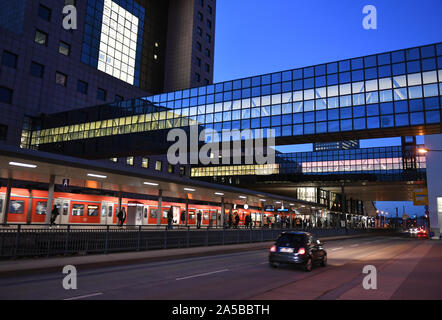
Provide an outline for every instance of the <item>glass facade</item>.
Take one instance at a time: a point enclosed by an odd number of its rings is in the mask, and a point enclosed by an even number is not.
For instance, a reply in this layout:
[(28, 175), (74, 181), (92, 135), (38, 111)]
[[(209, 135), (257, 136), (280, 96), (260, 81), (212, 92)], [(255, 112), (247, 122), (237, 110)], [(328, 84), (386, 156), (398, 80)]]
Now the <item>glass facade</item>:
[(144, 28), (145, 9), (133, 0), (89, 0), (87, 6), (87, 12), (83, 43), (81, 60), (85, 63), (123, 81), (136, 86), (140, 86), (140, 74)]
[[(403, 135), (401, 129), (412, 127), (427, 128), (441, 123), (442, 63), (442, 43), (430, 45), (315, 66), (225, 82), (207, 86), (152, 96), (143, 99), (146, 104), (152, 103), (163, 111), (117, 118), (56, 128), (48, 128), (34, 133), (33, 144), (40, 144), (91, 138), (110, 135), (132, 133), (198, 125), (218, 131), (237, 129), (274, 129), (277, 138), (292, 137), (293, 140), (314, 135), (341, 134), (381, 129), (399, 129), (393, 135)], [(136, 100), (115, 107), (144, 103)], [(110, 130), (99, 130), (103, 127)], [(422, 135), (430, 132), (422, 131)]]

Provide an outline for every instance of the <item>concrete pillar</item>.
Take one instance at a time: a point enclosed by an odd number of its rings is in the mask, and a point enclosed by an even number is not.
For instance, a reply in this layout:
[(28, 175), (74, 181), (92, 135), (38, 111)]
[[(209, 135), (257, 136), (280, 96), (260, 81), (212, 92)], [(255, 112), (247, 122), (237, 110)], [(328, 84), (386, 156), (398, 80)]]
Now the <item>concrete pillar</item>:
[(189, 200), (190, 199), (186, 198), (186, 202), (185, 215), (185, 224), (187, 228), (188, 225), (189, 209)]
[[(340, 225), (342, 222), (342, 217), (345, 217), (345, 221), (344, 219), (345, 224), (344, 227), (347, 227), (346, 210), (346, 205), (345, 188), (343, 184), (341, 187), (341, 214), (339, 218), (340, 218)], [(342, 225), (341, 226), (342, 228)]]
[(117, 215), (122, 209), (122, 192), (119, 192), (118, 199), (118, 204)]
[(10, 198), (12, 186), (12, 178), (9, 178), (7, 181), (7, 187), (5, 201), (4, 207), (5, 206), (3, 218), (3, 224), (7, 224), (8, 212), (9, 212)]
[[(27, 217), (26, 222), (27, 224), (31, 224), (32, 220), (32, 215), (33, 197), (33, 190), (31, 189), (29, 189), (29, 200), (28, 204)], [(48, 214), (47, 212), (46, 214)]]
[(293, 215), (289, 210), (289, 217), (290, 215), (289, 222), (290, 224), (289, 229), (292, 229)]
[(264, 223), (262, 222), (264, 222), (263, 218), (264, 220), (264, 212), (265, 208), (264, 204), (262, 204), (261, 211), (261, 226), (262, 230), (264, 227)]
[(220, 224), (221, 222), (221, 227), (224, 227), (225, 213), (225, 201), (223, 196), (221, 199), (221, 219)]
[(51, 214), (53, 207), (54, 192), (55, 186), (55, 175), (51, 175), (50, 177), (48, 193), (48, 198), (46, 211), (45, 224), (50, 224), (51, 216)]
[(429, 211), (429, 222), (431, 231), (433, 232), (436, 238), (440, 238), (442, 231), (442, 150), (442, 133), (437, 135), (431, 135), (425, 136), (425, 146), (429, 151), (426, 156), (426, 161), (427, 183), (428, 189)]
[(159, 226), (161, 225), (162, 209), (162, 191), (160, 188), (159, 192), (158, 201), (158, 208), (157, 225)]

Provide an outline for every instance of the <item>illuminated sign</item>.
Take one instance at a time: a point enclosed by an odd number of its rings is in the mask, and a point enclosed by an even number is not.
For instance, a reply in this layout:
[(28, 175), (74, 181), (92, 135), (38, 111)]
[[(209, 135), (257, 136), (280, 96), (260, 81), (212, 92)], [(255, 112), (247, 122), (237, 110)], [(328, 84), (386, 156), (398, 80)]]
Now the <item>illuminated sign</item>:
[(437, 203), (438, 213), (442, 214), (442, 197), (438, 197), (437, 199)]
[(416, 206), (420, 206), (427, 205), (429, 204), (428, 199), (428, 189), (415, 189), (414, 191), (413, 198), (415, 207)]

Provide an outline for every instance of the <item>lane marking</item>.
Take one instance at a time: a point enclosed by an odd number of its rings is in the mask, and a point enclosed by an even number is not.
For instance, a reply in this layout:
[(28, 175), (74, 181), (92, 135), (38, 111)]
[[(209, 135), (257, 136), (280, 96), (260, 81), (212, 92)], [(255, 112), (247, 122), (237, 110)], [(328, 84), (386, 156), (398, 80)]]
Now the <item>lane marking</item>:
[(230, 270), (228, 269), (222, 269), (224, 270), (220, 270), (206, 273), (194, 275), (180, 278), (176, 278), (176, 281), (179, 281), (193, 278), (205, 276), (215, 274), (225, 272)]
[(340, 248), (335, 248), (331, 250), (333, 251), (341, 250), (344, 248), (342, 247), (338, 247)]
[(95, 293), (87, 295), (86, 295), (75, 297), (64, 299), (62, 299), (66, 301), (71, 300), (75, 300), (82, 299), (102, 295), (105, 293), (97, 292), (99, 293)]

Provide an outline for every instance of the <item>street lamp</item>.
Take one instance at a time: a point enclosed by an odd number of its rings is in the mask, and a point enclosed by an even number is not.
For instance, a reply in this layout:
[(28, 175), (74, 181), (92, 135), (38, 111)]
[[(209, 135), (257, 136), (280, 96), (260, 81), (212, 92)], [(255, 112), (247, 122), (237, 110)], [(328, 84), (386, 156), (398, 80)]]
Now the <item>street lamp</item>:
[(442, 152), (442, 150), (432, 150), (425, 148), (419, 148), (418, 151), (419, 154), (426, 154), (430, 152)]

